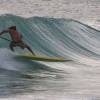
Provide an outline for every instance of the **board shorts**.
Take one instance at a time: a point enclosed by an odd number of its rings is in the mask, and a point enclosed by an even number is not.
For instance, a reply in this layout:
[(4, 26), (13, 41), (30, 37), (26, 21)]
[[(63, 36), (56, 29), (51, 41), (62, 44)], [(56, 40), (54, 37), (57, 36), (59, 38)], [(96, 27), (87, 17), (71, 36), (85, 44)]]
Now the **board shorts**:
[(12, 51), (14, 51), (14, 49), (13, 48), (17, 46), (21, 47), (23, 49), (27, 47), (27, 45), (22, 41), (17, 42), (13, 41), (11, 41), (10, 46), (9, 46)]

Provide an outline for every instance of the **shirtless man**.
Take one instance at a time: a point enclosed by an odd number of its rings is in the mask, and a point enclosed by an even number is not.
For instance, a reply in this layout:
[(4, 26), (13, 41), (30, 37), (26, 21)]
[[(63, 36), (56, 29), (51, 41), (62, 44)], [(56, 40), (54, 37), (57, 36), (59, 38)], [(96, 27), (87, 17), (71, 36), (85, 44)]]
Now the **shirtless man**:
[(35, 54), (27, 44), (23, 42), (25, 41), (22, 40), (22, 35), (16, 30), (16, 26), (12, 26), (10, 27), (6, 30), (2, 31), (0, 34), (1, 35), (8, 32), (10, 35), (12, 40), (9, 46), (12, 51), (14, 51), (14, 47), (18, 46), (22, 48), (22, 49), (27, 48), (34, 56)]

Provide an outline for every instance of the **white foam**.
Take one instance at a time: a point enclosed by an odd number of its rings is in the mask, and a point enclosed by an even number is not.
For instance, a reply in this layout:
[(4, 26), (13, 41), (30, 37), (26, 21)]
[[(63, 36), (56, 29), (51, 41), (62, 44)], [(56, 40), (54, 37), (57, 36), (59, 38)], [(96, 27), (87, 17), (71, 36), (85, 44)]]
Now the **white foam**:
[(94, 20), (99, 18), (100, 17), (99, 14), (100, 9), (99, 4), (99, 0), (92, 1), (92, 0), (91, 1), (85, 0), (81, 1), (83, 0), (57, 0), (59, 1), (53, 0), (0, 0), (0, 9), (7, 10), (8, 13), (10, 11), (11, 13), (28, 17), (31, 16), (48, 16), (59, 17), (70, 18), (79, 19), (77, 20), (81, 19), (82, 21), (85, 20)]
[(7, 13), (11, 13), (11, 11), (2, 9), (0, 9), (0, 15), (7, 14)]
[(5, 48), (0, 48), (0, 67), (5, 69), (12, 70), (18, 70), (19, 71), (22, 66), (26, 66), (23, 64), (25, 63), (19, 62), (14, 59), (15, 53), (14, 53), (9, 50)]

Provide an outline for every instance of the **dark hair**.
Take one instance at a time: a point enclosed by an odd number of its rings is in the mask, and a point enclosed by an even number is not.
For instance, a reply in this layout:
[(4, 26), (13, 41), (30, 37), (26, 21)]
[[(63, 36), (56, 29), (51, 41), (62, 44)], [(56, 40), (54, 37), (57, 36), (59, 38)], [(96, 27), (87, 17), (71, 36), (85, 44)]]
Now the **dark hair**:
[(7, 29), (12, 29), (16, 30), (16, 26), (12, 26)]

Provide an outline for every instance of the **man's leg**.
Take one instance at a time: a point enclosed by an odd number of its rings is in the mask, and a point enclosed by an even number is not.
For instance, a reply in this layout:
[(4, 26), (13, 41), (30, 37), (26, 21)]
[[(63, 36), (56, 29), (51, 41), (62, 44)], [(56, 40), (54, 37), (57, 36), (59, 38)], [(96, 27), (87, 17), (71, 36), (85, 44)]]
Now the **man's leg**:
[(12, 52), (13, 51), (14, 53), (14, 47), (16, 46), (14, 42), (12, 40), (9, 46)]
[(27, 48), (34, 56), (35, 54), (32, 50), (27, 44), (22, 41), (21, 42), (20, 44), (19, 42), (19, 46), (24, 49), (25, 48)]
[(35, 54), (32, 50), (28, 45), (25, 46), (34, 56)]

